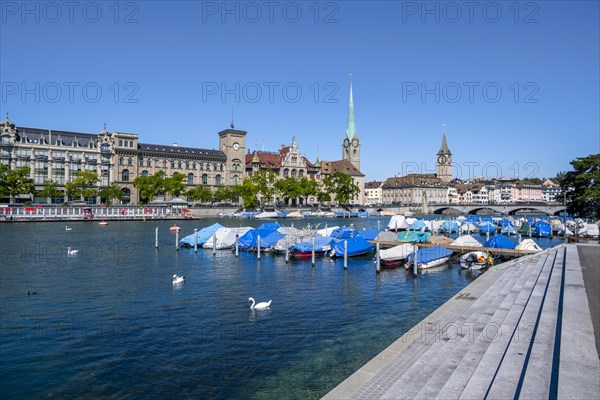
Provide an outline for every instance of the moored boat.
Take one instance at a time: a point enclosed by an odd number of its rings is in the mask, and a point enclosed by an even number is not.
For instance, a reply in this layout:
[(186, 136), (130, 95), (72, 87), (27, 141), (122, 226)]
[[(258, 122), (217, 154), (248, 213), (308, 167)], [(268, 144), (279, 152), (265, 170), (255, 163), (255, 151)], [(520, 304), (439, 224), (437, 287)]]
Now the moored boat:
[(473, 251), (460, 256), (459, 260), (461, 268), (474, 270), (478, 270), (486, 267), (493, 264), (493, 260), (486, 252), (480, 251)]

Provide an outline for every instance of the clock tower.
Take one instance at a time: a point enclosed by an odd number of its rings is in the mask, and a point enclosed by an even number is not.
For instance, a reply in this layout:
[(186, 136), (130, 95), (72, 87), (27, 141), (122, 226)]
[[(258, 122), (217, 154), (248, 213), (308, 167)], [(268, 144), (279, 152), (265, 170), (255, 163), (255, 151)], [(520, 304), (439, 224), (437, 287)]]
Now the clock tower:
[(449, 149), (447, 144), (446, 137), (444, 131), (443, 137), (442, 144), (440, 149), (437, 154), (437, 177), (441, 179), (445, 182), (450, 182), (452, 179), (452, 154)]
[(231, 128), (219, 132), (219, 149), (224, 152), (227, 158), (225, 179), (226, 185), (235, 185), (242, 182), (245, 167), (245, 157), (246, 147), (245, 143), (247, 131), (235, 130), (232, 121)]
[(350, 161), (359, 171), (360, 169), (360, 142), (358, 138), (355, 125), (353, 100), (352, 85), (352, 77), (350, 74), (350, 87), (349, 106), (347, 127), (345, 136), (342, 145), (342, 159)]

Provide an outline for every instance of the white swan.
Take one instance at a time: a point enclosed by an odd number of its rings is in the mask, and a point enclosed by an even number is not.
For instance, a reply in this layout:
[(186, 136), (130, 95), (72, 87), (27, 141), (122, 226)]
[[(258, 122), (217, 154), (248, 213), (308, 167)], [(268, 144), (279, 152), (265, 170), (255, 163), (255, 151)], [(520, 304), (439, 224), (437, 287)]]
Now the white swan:
[(65, 226), (65, 230), (67, 231), (71, 231), (73, 229), (67, 226)]
[(270, 300), (267, 302), (263, 302), (256, 304), (255, 305), (255, 301), (251, 296), (248, 300), (249, 302), (251, 301), (252, 303), (250, 307), (250, 309), (265, 309), (270, 307), (272, 300)]
[(184, 282), (185, 278), (184, 276), (179, 276), (175, 274), (174, 274), (172, 278), (173, 284), (178, 284)]
[(74, 255), (78, 253), (78, 250), (74, 250), (74, 248), (72, 251), (71, 247), (68, 247), (68, 249), (67, 254), (70, 255)]

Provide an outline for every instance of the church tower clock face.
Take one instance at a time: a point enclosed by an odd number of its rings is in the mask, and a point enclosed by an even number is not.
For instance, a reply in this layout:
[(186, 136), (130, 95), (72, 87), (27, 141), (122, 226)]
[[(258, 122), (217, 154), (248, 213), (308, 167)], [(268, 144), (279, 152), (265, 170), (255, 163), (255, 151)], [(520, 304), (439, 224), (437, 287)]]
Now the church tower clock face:
[(233, 147), (233, 149), (237, 151), (240, 148), (239, 143), (235, 142), (232, 147)]
[(345, 148), (349, 147), (350, 142), (349, 142), (348, 138), (346, 138), (343, 143), (344, 147), (347, 147)]
[(357, 139), (355, 137), (352, 142), (354, 147), (358, 147), (358, 143), (359, 144)]
[(442, 155), (441, 154), (438, 158), (438, 163), (441, 164), (445, 164), (446, 162), (446, 156)]

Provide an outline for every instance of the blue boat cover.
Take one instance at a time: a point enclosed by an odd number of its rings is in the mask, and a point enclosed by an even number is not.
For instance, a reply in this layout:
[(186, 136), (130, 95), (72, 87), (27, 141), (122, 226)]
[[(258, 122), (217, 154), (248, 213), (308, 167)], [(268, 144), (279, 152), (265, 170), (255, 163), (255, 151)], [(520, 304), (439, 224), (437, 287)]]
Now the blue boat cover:
[(347, 241), (347, 253), (348, 257), (359, 255), (372, 250), (374, 246), (368, 242), (364, 239), (359, 236), (357, 237), (351, 238), (343, 240), (336, 240), (332, 247), (335, 251), (335, 255), (339, 257), (344, 257), (344, 241)]
[(512, 222), (505, 218), (504, 218), (500, 220), (499, 220), (497, 224), (498, 227), (513, 226)]
[(399, 233), (397, 237), (397, 241), (402, 242), (411, 242), (422, 243), (426, 242), (428, 237), (432, 234), (428, 232), (410, 231), (404, 231)]
[(337, 239), (348, 239), (352, 237), (356, 237), (361, 231), (359, 231), (353, 228), (347, 227), (344, 227), (333, 230), (330, 236)]
[[(331, 237), (316, 236), (315, 239), (315, 251), (320, 252), (324, 251), (323, 247), (327, 245), (331, 245), (331, 244), (335, 239)], [(290, 249), (296, 250), (300, 252), (307, 253), (312, 251), (312, 241), (306, 241), (304, 242), (296, 243), (291, 246)], [(343, 248), (342, 251), (343, 253)]]
[(502, 228), (501, 231), (502, 234), (513, 235), (517, 234), (516, 233), (516, 230), (512, 224), (511, 225), (507, 225)]
[[(417, 254), (417, 261), (419, 264), (423, 263), (427, 263), (438, 259), (450, 256), (452, 253), (452, 251), (442, 246), (434, 246), (436, 247), (418, 249)], [(407, 257), (407, 262), (412, 265), (414, 257), (414, 252), (411, 252)]]
[(357, 231), (358, 235), (364, 239), (367, 240), (375, 240), (375, 239), (380, 232), (379, 230), (360, 230), (362, 231)]
[[(275, 229), (262, 229), (252, 229), (248, 231), (243, 235), (239, 239), (239, 249), (245, 250), (257, 248), (257, 239), (259, 234), (261, 238), (261, 241), (272, 233), (278, 231)], [(261, 248), (263, 247), (261, 242)]]
[(281, 239), (287, 236), (287, 234), (283, 234), (277, 231), (273, 231), (272, 233), (263, 238), (261, 235), (261, 249), (267, 249), (273, 246)]
[(535, 229), (535, 236), (544, 237), (546, 237), (551, 236), (552, 230), (551, 225), (544, 221), (541, 221), (541, 220), (534, 223), (533, 226)]
[(515, 245), (510, 239), (503, 235), (496, 235), (489, 240), (484, 243), (484, 247), (495, 248), (514, 249)]
[(260, 225), (257, 229), (260, 230), (276, 230), (282, 226), (277, 222), (273, 222), (271, 223), (264, 223)]
[(496, 231), (496, 226), (490, 222), (488, 221), (486, 221), (482, 223), (479, 230), (480, 230), (480, 233), (485, 234), (489, 232), (490, 233), (495, 233)]
[[(212, 225), (201, 229), (197, 233), (197, 242), (198, 246), (202, 246), (214, 233), (216, 230), (225, 227), (218, 223)], [(180, 242), (181, 245), (186, 245), (192, 247), (194, 246), (194, 233), (181, 239)]]
[(440, 227), (440, 231), (450, 233), (459, 231), (458, 230), (458, 224), (457, 222), (452, 220), (448, 220), (443, 223)]
[(423, 220), (417, 220), (406, 229), (414, 231), (420, 230), (427, 225), (425, 223)]

